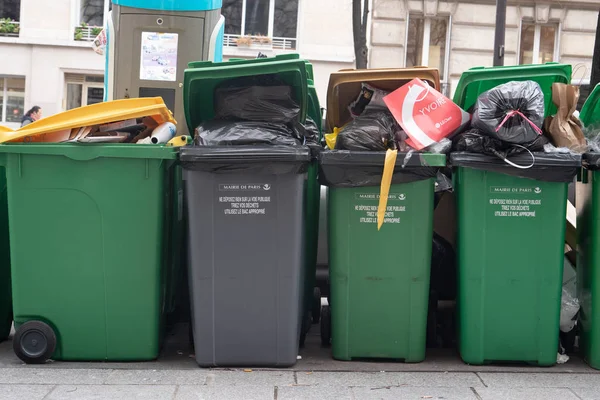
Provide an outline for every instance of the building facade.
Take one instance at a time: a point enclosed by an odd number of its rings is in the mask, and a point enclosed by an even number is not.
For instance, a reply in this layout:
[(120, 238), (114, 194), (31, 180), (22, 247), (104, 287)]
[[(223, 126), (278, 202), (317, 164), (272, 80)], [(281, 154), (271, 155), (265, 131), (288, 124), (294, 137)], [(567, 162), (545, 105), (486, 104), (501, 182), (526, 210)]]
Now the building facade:
[[(0, 0), (0, 54), (4, 62), (0, 63), (0, 124), (16, 127), (25, 111), (33, 105), (41, 106), (46, 116), (79, 106), (103, 101), (104, 58), (92, 50), (91, 43), (107, 19), (111, 8), (111, 0)], [(440, 68), (444, 91), (451, 95), (462, 72), (471, 67), (492, 65), (495, 22), (495, 0), (465, 0), (450, 2), (431, 0), (370, 0), (371, 10), (368, 29), (369, 68), (427, 66)], [(226, 19), (223, 58), (255, 58), (259, 52), (269, 56), (297, 51), (314, 65), (316, 85), (321, 103), (325, 105), (329, 73), (354, 66), (352, 23), (352, 0), (223, 0), (222, 12)], [(573, 82), (585, 84), (589, 81), (597, 18), (600, 0), (509, 1), (507, 13), (505, 64), (510, 65), (555, 61), (574, 64)]]
[[(18, 127), (24, 112), (34, 105), (42, 106), (44, 115), (49, 115), (76, 107), (101, 102), (104, 94), (104, 57), (92, 51), (91, 42), (102, 29), (111, 9), (111, 0), (0, 0), (0, 55), (5, 61), (0, 64), (0, 125)], [(351, 25), (351, 1), (287, 0), (223, 0), (223, 13), (227, 19), (223, 58), (254, 58), (261, 52), (269, 56), (297, 51), (313, 62), (320, 99), (325, 100), (329, 73), (340, 69), (353, 67), (354, 61)], [(326, 19), (325, 14), (340, 16), (333, 20)]]
[[(439, 68), (445, 92), (452, 95), (462, 72), (472, 67), (493, 65), (495, 18), (496, 14), (495, 1), (483, 0), (465, 0), (450, 2), (431, 0), (373, 0), (373, 7), (369, 43), (370, 51), (369, 66), (373, 68), (426, 65)], [(573, 64), (573, 83), (584, 84), (589, 82), (597, 19), (600, 1), (596, 0), (526, 1), (508, 1), (506, 24), (505, 65), (510, 65), (553, 62)]]
[(45, 115), (51, 114), (79, 106), (99, 102), (103, 100), (104, 59), (91, 49), (91, 40), (99, 33), (108, 15), (110, 0), (0, 0), (0, 18), (4, 19), (0, 26), (0, 55), (4, 61), (0, 65), (0, 103), (1, 107), (0, 124), (16, 127), (25, 111), (34, 105), (41, 106)]

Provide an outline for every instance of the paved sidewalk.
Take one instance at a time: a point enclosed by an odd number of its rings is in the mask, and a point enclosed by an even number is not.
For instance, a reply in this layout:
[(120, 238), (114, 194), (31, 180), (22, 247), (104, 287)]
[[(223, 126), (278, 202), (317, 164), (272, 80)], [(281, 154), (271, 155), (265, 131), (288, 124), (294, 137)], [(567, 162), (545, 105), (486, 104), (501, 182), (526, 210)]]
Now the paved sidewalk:
[(288, 399), (379, 399), (510, 400), (514, 399), (549, 400), (600, 400), (600, 374), (586, 366), (581, 360), (575, 357), (566, 364), (550, 368), (540, 368), (520, 365), (510, 366), (466, 366), (453, 351), (430, 351), (426, 361), (418, 364), (367, 362), (338, 362), (330, 358), (330, 350), (319, 347), (317, 334), (312, 334), (301, 354), (302, 358), (294, 368), (279, 370), (210, 370), (197, 368), (185, 339), (186, 328), (169, 337), (159, 361), (144, 363), (79, 363), (53, 362), (43, 366), (26, 366), (13, 355), (10, 341), (0, 344), (0, 400), (190, 400), (209, 399), (213, 400)]

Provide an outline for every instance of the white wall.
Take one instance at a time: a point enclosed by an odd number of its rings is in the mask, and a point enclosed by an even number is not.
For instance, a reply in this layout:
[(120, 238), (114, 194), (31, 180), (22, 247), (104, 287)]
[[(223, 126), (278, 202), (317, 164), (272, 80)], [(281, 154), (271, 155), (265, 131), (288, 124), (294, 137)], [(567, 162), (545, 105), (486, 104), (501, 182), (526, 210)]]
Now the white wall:
[[(429, 0), (373, 0), (373, 9), (370, 37), (370, 68), (391, 67), (403, 67), (405, 63), (404, 57), (406, 37), (406, 17), (408, 13), (425, 13), (431, 16), (451, 16), (452, 21), (451, 30), (449, 66), (449, 78), (452, 93), (462, 73), (467, 69), (478, 66), (491, 66), (493, 61), (493, 49), (495, 25), (495, 7), (494, 3), (478, 4), (473, 1), (452, 2)], [(518, 57), (521, 21), (525, 20), (542, 24), (547, 23), (555, 24), (560, 27), (557, 61), (574, 65), (574, 82), (584, 77), (589, 79), (598, 11), (594, 10), (590, 6), (600, 7), (600, 0), (575, 1), (566, 0), (559, 3), (546, 4), (542, 3), (520, 5), (514, 1), (507, 9), (507, 18), (505, 52), (505, 65), (517, 65)]]

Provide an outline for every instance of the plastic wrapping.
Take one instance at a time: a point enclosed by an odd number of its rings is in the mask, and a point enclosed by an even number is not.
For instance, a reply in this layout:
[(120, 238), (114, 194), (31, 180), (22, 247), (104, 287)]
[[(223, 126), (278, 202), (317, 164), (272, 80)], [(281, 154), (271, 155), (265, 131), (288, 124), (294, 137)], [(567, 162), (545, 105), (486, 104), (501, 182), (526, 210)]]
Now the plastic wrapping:
[(295, 119), (297, 119), (300, 113), (300, 106), (292, 99), (292, 89), (288, 86), (251, 86), (247, 87), (220, 88), (215, 91), (215, 103), (216, 119), (227, 119), (251, 121), (267, 121), (273, 123), (288, 123)]
[(534, 152), (540, 152), (544, 151), (544, 146), (549, 143), (548, 139), (542, 135), (538, 135), (532, 142), (520, 145), (505, 142), (489, 136), (484, 135), (483, 132), (477, 129), (472, 129), (457, 136), (454, 140), (454, 150), (484, 154), (498, 157), (502, 159), (529, 151)]
[(235, 122), (223, 120), (211, 120), (200, 125), (196, 130), (194, 142), (196, 145), (205, 146), (240, 145), (268, 144), (271, 145), (286, 145), (297, 146), (303, 143), (295, 137), (296, 133), (284, 124), (264, 122), (242, 121)]
[(446, 300), (450, 301), (456, 299), (457, 287), (457, 278), (456, 255), (451, 244), (441, 236), (434, 232), (433, 235), (431, 263), (431, 290), (435, 291), (439, 300)]
[(383, 109), (383, 110), (387, 109), (383, 99), (389, 92), (375, 88), (365, 83), (362, 82), (361, 91), (357, 99), (353, 102), (352, 102), (348, 108), (352, 117), (355, 118), (363, 114), (366, 110), (376, 108)]
[(570, 332), (575, 326), (577, 321), (576, 316), (580, 308), (579, 300), (575, 297), (575, 293), (571, 293), (563, 286), (562, 293), (561, 303), (560, 322), (560, 330), (565, 333)]
[[(352, 151), (335, 151), (324, 151), (319, 155), (320, 163), (320, 170), (319, 179), (322, 185), (341, 188), (373, 186), (380, 186), (382, 178), (386, 152)], [(439, 167), (430, 166), (426, 159), (427, 155), (416, 153), (412, 155), (406, 166), (402, 167), (407, 153), (398, 153), (392, 179), (391, 184), (408, 183), (427, 179), (436, 178)]]
[(388, 149), (397, 149), (396, 140), (401, 137), (401, 129), (394, 118), (388, 111), (378, 110), (368, 110), (360, 116), (351, 121), (341, 129), (337, 137), (335, 147), (336, 150), (372, 151), (384, 151)]
[(453, 188), (452, 182), (451, 178), (450, 178), (440, 171), (437, 173), (435, 185), (435, 193), (438, 193), (446, 191), (451, 191)]
[(449, 154), (452, 149), (453, 144), (451, 140), (447, 138), (443, 138), (440, 142), (435, 143), (425, 149), (424, 148), (424, 152), (440, 154)]
[(198, 171), (214, 173), (222, 173), (241, 172), (253, 174), (259, 174), (276, 175), (305, 173), (311, 160), (311, 150), (306, 146), (299, 146), (295, 147), (285, 146), (229, 146), (193, 147), (188, 146), (181, 148), (179, 154), (180, 163), (184, 169)]
[(566, 154), (559, 153), (551, 154), (542, 153), (520, 154), (510, 158), (511, 162), (520, 165), (528, 165), (533, 164), (530, 168), (524, 169), (515, 168), (495, 156), (465, 152), (455, 152), (450, 154), (450, 161), (453, 167), (464, 167), (493, 172), (537, 180), (551, 182), (559, 182), (570, 183), (577, 174), (577, 172), (581, 165), (581, 155), (572, 153)]
[(533, 81), (512, 81), (496, 87), (481, 94), (476, 102), (472, 118), (472, 126), (480, 130), (486, 135), (507, 142), (515, 144), (523, 144), (532, 142), (542, 133), (541, 129), (543, 125), (545, 108), (544, 95), (539, 84)]

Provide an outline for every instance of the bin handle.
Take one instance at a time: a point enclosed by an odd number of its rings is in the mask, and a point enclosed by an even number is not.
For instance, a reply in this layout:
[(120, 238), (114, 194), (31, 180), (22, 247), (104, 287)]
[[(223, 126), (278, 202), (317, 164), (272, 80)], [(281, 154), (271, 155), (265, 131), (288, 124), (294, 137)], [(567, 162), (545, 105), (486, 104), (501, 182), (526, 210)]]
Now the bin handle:
[(530, 150), (523, 146), (519, 145), (514, 145), (523, 149), (528, 152), (531, 156), (532, 157), (532, 161), (530, 165), (526, 166), (522, 166), (512, 162), (505, 157), (501, 157), (505, 162), (511, 166), (512, 166), (519, 169), (528, 169), (533, 167), (535, 163), (535, 157), (533, 153)]

